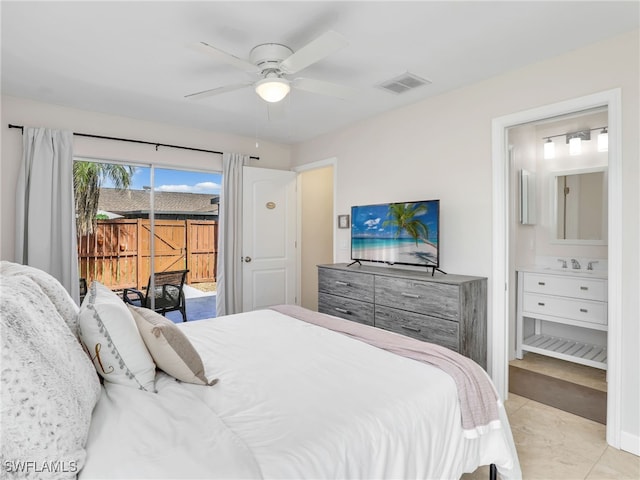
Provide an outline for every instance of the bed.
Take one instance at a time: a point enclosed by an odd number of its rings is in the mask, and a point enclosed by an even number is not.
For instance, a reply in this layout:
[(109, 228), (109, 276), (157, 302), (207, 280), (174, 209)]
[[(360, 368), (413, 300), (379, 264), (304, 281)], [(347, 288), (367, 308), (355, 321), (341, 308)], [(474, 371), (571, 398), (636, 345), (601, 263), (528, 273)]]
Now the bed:
[[(312, 479), (457, 478), (479, 466), (493, 464), (502, 478), (522, 478), (505, 410), (481, 367), (461, 376), (446, 369), (467, 367), (470, 360), (448, 351), (430, 350), (421, 342), (290, 305), (176, 325), (149, 310), (126, 307), (119, 298), (94, 281), (81, 308), (75, 307), (58, 283), (37, 270), (4, 262), (0, 266), (3, 332), (3, 336), (2, 393), (2, 459), (6, 470), (15, 471), (19, 461), (33, 461), (29, 471), (44, 470), (54, 478), (175, 478)], [(27, 407), (15, 391), (16, 376), (27, 381), (30, 399), (59, 394), (37, 408), (56, 420), (46, 424), (20, 414)], [(53, 344), (42, 363), (20, 360), (37, 347), (38, 336), (46, 336), (46, 344)], [(63, 439), (34, 449), (34, 427)], [(48, 363), (56, 364), (50, 376), (42, 373)], [(54, 374), (64, 377), (62, 386), (55, 385)], [(66, 422), (73, 423), (72, 434), (65, 432)], [(94, 338), (103, 338), (101, 351)], [(452, 356), (454, 367), (444, 365)], [(39, 373), (21, 371), (36, 367)], [(25, 329), (30, 316), (34, 324)]]

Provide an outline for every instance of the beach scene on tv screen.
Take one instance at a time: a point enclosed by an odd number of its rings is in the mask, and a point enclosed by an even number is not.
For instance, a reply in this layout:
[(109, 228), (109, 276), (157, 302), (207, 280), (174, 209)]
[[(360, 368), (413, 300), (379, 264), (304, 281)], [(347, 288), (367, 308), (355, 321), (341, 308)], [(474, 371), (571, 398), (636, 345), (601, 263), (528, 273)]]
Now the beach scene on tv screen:
[(353, 260), (365, 260), (382, 262), (438, 266), (438, 201), (426, 201), (424, 202), (398, 203), (352, 207), (351, 256)]

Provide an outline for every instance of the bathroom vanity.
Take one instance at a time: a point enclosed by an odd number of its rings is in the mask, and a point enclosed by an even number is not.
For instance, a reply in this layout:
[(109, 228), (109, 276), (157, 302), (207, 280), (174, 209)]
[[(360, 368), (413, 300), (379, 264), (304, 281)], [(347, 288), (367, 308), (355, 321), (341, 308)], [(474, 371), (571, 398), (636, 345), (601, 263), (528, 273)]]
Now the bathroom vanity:
[(607, 315), (607, 285), (606, 272), (590, 270), (577, 270), (546, 267), (524, 267), (518, 269), (517, 278), (516, 357), (522, 360), (524, 352), (532, 352), (602, 369), (606, 369), (607, 362), (606, 333), (608, 328)]

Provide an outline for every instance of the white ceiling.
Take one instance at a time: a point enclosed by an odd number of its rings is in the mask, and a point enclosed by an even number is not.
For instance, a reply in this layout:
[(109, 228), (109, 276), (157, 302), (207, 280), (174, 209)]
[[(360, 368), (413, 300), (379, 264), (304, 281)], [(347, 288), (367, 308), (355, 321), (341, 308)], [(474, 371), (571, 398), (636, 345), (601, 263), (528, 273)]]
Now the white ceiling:
[[(303, 141), (354, 122), (459, 87), (638, 28), (640, 1), (620, 2), (611, 0), (576, 2), (452, 2), (360, 2), (267, 2), (181, 2), (48, 2), (2, 1), (2, 93), (71, 107), (286, 143)], [(251, 79), (250, 75), (188, 47), (201, 40), (246, 60), (252, 47), (262, 43), (282, 43), (295, 51), (327, 30), (335, 30), (346, 37), (350, 45), (300, 72), (302, 76), (355, 87), (359, 93), (347, 101), (295, 90), (283, 101), (284, 114), (270, 121), (265, 104), (250, 87), (197, 101), (183, 99), (187, 94)], [(374, 86), (407, 71), (426, 78), (434, 83), (396, 96)]]

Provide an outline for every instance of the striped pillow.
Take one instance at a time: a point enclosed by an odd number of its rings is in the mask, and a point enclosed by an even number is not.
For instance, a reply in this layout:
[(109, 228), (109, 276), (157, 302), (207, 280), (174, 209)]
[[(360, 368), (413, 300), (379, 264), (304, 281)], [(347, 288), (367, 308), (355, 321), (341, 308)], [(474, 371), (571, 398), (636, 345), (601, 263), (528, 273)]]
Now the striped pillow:
[(146, 345), (158, 368), (177, 379), (184, 382), (202, 385), (215, 385), (217, 378), (209, 381), (205, 375), (203, 363), (201, 357), (183, 332), (171, 321), (150, 309), (128, 305), (142, 338)]

